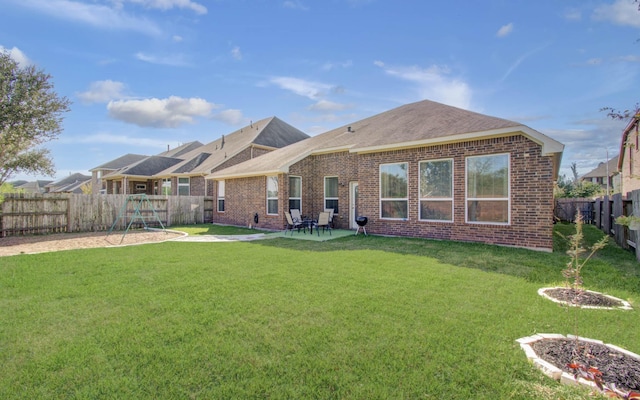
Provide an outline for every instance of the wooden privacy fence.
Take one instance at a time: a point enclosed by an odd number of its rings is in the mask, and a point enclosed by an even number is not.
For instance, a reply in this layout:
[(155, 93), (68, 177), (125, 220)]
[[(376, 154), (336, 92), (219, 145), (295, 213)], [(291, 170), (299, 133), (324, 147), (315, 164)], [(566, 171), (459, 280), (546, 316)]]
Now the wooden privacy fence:
[(631, 250), (636, 254), (636, 258), (640, 261), (640, 231), (631, 230), (626, 226), (616, 224), (615, 219), (620, 216), (626, 215), (627, 216), (631, 215), (640, 216), (640, 190), (636, 190), (629, 193), (625, 197), (621, 194), (616, 194), (595, 199), (556, 199), (556, 203), (554, 214), (556, 220), (574, 222), (576, 214), (579, 211), (585, 222), (594, 225), (610, 236), (623, 248)]
[(166, 226), (211, 222), (213, 218), (213, 198), (205, 196), (145, 196), (148, 201), (137, 202), (135, 196), (125, 195), (46, 194), (5, 194), (4, 202), (0, 204), (0, 237), (30, 234), (40, 234), (66, 232), (107, 231), (114, 225), (114, 230), (125, 230), (134, 218), (133, 227), (143, 226), (143, 221), (134, 215), (143, 216), (148, 226), (159, 226), (158, 219)]

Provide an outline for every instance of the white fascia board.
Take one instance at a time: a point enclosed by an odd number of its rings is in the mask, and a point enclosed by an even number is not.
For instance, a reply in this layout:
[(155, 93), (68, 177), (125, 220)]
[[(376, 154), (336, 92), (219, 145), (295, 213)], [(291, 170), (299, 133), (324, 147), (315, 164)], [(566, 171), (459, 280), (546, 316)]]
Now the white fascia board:
[(508, 136), (520, 133), (542, 146), (542, 154), (545, 155), (560, 153), (565, 149), (563, 144), (526, 126), (517, 126), (487, 131), (482, 131), (429, 139), (407, 142), (396, 143), (398, 144), (375, 146), (349, 149), (353, 153), (369, 153), (409, 148), (458, 142)]
[(283, 168), (279, 170), (261, 171), (252, 172), (252, 171), (243, 172), (239, 173), (223, 174), (216, 173), (208, 175), (204, 178), (207, 180), (218, 180), (233, 179), (254, 177), (263, 176), (271, 176), (289, 172), (288, 171), (288, 168)]

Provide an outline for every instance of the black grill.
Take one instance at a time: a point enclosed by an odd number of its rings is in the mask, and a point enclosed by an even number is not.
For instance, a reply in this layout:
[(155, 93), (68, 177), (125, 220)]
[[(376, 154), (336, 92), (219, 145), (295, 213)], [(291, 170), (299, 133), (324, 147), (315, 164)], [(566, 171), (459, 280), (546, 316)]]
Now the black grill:
[(360, 216), (356, 218), (355, 221), (358, 225), (363, 227), (367, 224), (368, 220), (368, 218), (363, 216)]

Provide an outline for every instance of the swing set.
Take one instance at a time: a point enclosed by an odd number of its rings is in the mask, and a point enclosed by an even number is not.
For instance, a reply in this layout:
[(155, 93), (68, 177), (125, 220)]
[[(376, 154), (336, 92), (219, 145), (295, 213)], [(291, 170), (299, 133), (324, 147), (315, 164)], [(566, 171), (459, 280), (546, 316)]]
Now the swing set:
[(112, 225), (107, 235), (107, 237), (111, 234), (118, 223), (122, 220), (126, 222), (129, 212), (128, 212), (130, 203), (133, 208), (133, 213), (130, 217), (130, 220), (121, 238), (120, 243), (122, 242), (134, 222), (140, 220), (146, 230), (150, 229), (147, 223), (148, 217), (144, 216), (143, 211), (147, 212), (151, 211), (152, 215), (151, 221), (159, 223), (162, 229), (162, 231), (166, 233), (166, 229), (159, 217), (151, 202), (146, 194), (135, 194), (133, 195), (128, 195), (122, 208), (118, 216)]

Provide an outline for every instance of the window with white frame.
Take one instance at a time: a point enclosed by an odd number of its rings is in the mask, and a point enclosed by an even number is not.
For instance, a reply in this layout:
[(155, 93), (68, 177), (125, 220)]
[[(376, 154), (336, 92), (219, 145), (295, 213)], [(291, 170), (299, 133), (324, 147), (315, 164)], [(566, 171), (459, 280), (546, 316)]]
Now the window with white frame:
[(188, 177), (179, 177), (178, 180), (178, 195), (189, 196), (190, 194), (190, 178)]
[(278, 196), (279, 192), (278, 187), (278, 176), (268, 176), (267, 179), (267, 214), (271, 214), (278, 215)]
[(510, 208), (510, 160), (508, 154), (498, 154), (494, 155), (476, 156), (466, 158), (466, 218), (468, 222), (503, 224), (509, 224)]
[(330, 208), (334, 210), (334, 214), (337, 214), (339, 212), (338, 208), (339, 204), (338, 189), (339, 184), (338, 177), (324, 177), (324, 209), (329, 209)]
[(301, 204), (301, 200), (302, 196), (301, 191), (302, 190), (301, 185), (301, 177), (297, 176), (289, 176), (289, 209), (299, 209), (302, 213)]
[(223, 180), (219, 180), (221, 181), (217, 181), (217, 211), (220, 212), (224, 212), (225, 210), (225, 181)]
[(162, 181), (162, 195), (170, 195), (172, 194), (171, 185), (172, 187), (171, 179), (169, 178), (163, 178)]
[(380, 214), (381, 218), (392, 219), (408, 219), (408, 163), (396, 163), (394, 164), (384, 164), (380, 165)]
[(453, 221), (453, 159), (442, 159), (444, 160), (423, 161), (419, 163), (419, 220), (442, 221)]

